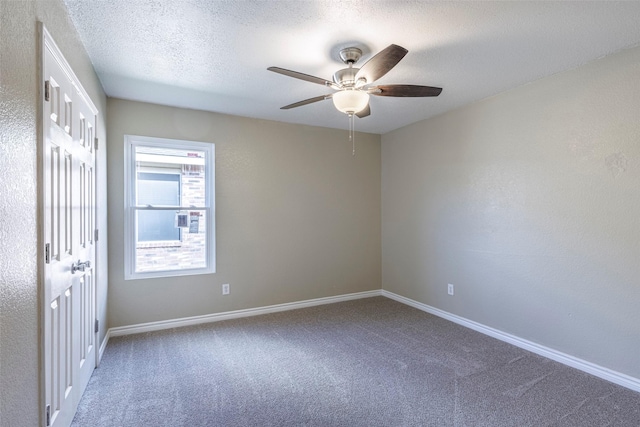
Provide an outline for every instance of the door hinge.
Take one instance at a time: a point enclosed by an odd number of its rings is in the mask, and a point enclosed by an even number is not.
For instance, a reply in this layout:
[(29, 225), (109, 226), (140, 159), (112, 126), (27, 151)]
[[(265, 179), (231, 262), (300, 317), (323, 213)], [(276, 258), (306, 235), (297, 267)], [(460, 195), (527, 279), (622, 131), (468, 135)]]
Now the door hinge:
[(45, 263), (48, 264), (50, 263), (50, 243), (46, 243), (45, 248)]
[(97, 333), (99, 332), (99, 321), (97, 318), (95, 321), (95, 328), (94, 332)]
[(95, 229), (94, 232), (94, 241), (98, 242), (99, 234), (98, 229)]
[(44, 97), (45, 101), (49, 101), (50, 99), (50, 81), (48, 80), (45, 81), (44, 93)]
[(97, 151), (98, 147), (99, 143), (98, 145), (99, 140), (96, 136), (94, 139), (94, 147)]
[(45, 414), (46, 422), (46, 426), (50, 426), (51, 424), (51, 407), (50, 405), (46, 405)]

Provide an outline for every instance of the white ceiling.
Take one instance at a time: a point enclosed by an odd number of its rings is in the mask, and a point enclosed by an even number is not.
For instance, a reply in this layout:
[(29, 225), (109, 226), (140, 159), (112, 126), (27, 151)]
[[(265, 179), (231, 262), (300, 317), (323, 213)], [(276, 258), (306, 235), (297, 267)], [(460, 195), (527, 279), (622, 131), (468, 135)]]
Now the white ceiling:
[(278, 66), (331, 80), (332, 73), (344, 66), (337, 57), (341, 47), (358, 46), (365, 52), (360, 64), (393, 42), (410, 50), (399, 64), (378, 82), (442, 86), (443, 93), (437, 98), (405, 98), (371, 97), (372, 115), (356, 121), (356, 130), (381, 134), (558, 72), (572, 68), (611, 53), (640, 43), (640, 2), (548, 1), (477, 2), (368, 0), (256, 1), (154, 0), (64, 0), (107, 94), (115, 97), (271, 120), (344, 129), (348, 127), (348, 117), (334, 109), (330, 99), (290, 110), (279, 110), (281, 106), (330, 92), (329, 88), (267, 71), (268, 66)]

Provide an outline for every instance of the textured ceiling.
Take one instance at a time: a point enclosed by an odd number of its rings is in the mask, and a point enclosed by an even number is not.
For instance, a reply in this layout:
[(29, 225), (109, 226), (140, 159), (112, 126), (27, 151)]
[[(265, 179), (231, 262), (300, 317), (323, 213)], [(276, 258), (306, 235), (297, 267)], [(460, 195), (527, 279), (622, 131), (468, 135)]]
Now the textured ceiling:
[(330, 99), (290, 110), (279, 110), (283, 105), (331, 92), (329, 88), (266, 71), (268, 66), (277, 66), (328, 79), (344, 65), (338, 59), (339, 48), (358, 45), (365, 53), (359, 65), (393, 42), (408, 49), (407, 57), (377, 83), (417, 84), (443, 87), (443, 93), (437, 98), (405, 98), (371, 97), (372, 116), (357, 120), (355, 129), (381, 134), (552, 74), (575, 67), (597, 58), (640, 43), (640, 2), (576, 2), (524, 1), (502, 2), (357, 1), (334, 0), (293, 1), (64, 0), (108, 96), (265, 119), (345, 129), (348, 125), (347, 117), (335, 110)]

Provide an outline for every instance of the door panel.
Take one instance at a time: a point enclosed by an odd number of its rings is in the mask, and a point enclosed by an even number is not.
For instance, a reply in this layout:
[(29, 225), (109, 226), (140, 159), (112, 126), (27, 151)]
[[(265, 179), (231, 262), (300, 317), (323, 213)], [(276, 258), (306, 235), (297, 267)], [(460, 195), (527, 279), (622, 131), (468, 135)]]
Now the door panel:
[(95, 224), (95, 160), (94, 135), (97, 111), (48, 34), (43, 29), (43, 80), (48, 86), (48, 100), (43, 100), (43, 152), (44, 236), (48, 253), (45, 257), (43, 318), (44, 344), (44, 371), (45, 425), (60, 427), (70, 425), (79, 401), (93, 371), (96, 360), (96, 335), (94, 328), (96, 299), (94, 270), (95, 256), (94, 228)]

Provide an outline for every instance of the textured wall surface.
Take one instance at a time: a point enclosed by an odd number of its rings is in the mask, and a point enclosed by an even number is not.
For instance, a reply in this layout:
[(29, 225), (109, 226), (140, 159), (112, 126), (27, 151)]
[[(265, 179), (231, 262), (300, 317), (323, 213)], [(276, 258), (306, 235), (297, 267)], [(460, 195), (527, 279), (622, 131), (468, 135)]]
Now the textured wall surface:
[[(108, 104), (108, 128), (110, 264), (109, 321), (112, 327), (234, 310), (377, 289), (381, 287), (380, 256), (380, 135), (356, 133), (356, 157), (352, 156), (347, 131), (279, 123), (134, 102), (109, 98)], [(125, 281), (123, 269), (123, 176), (124, 134), (204, 141), (216, 143), (216, 221), (217, 273), (208, 275)], [(230, 283), (231, 295), (221, 296), (222, 283)]]
[[(631, 376), (640, 379), (640, 309), (640, 111), (640, 47), (618, 53), (570, 71), (546, 78), (444, 115), (400, 129), (382, 137), (382, 172), (383, 288), (458, 315)], [(455, 284), (455, 296), (447, 296), (447, 283)]]
[[(38, 332), (39, 317), (38, 302), (38, 257), (42, 252), (38, 243), (38, 196), (37, 192), (38, 154), (38, 100), (39, 40), (37, 20), (44, 23), (65, 55), (91, 97), (104, 115), (106, 99), (89, 61), (70, 21), (62, 1), (12, 1), (0, 0), (0, 219), (0, 337), (0, 426), (37, 426), (42, 412), (39, 403), (39, 358), (40, 336)], [(105, 320), (106, 288), (106, 261), (98, 266), (100, 301), (99, 308), (101, 319)], [(97, 129), (98, 135), (104, 142), (105, 131), (104, 116)], [(106, 155), (101, 155), (97, 164), (104, 172), (106, 165)], [(99, 223), (106, 227), (106, 213), (102, 211)], [(100, 245), (102, 256), (106, 255), (106, 238)], [(101, 185), (103, 195), (106, 184), (104, 178)]]

